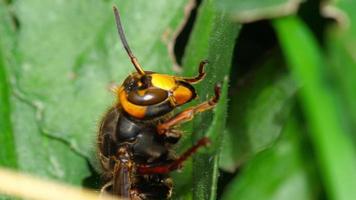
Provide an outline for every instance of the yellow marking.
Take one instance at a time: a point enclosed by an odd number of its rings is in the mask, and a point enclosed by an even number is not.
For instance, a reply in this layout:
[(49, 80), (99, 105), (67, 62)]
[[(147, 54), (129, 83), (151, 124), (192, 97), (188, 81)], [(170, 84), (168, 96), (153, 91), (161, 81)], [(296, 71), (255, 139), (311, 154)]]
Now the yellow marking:
[(143, 90), (139, 90), (137, 91), (138, 95), (143, 96), (146, 94), (147, 90), (145, 89)]
[(171, 90), (177, 86), (175, 85), (177, 85), (174, 77), (172, 76), (161, 74), (153, 74), (151, 75), (152, 79), (151, 81), (153, 86), (163, 89), (168, 91)]
[(181, 85), (180, 84), (173, 92), (173, 96), (177, 105), (181, 105), (185, 103), (190, 100), (191, 100), (192, 96), (193, 96), (192, 91), (188, 88)]

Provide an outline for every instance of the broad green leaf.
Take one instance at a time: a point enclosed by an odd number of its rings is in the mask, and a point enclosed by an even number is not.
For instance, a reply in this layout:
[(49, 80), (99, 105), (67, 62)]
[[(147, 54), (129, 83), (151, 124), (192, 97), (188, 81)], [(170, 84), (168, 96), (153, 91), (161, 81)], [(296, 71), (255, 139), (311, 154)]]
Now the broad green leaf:
[[(94, 157), (96, 132), (98, 120), (114, 100), (108, 89), (111, 83), (119, 84), (133, 69), (132, 65), (117, 36), (112, 9), (113, 2), (98, 1), (46, 2), (34, 0), (32, 1), (17, 1), (14, 6), (21, 25), (21, 30), (18, 40), (18, 53), (21, 57), (16, 78), (17, 84), (26, 100), (37, 107), (39, 113), (38, 122), (46, 134), (65, 141), (76, 151), (80, 154), (90, 158)], [(126, 1), (116, 2), (121, 12), (123, 24), (131, 47), (145, 69), (165, 73), (172, 73), (172, 65), (169, 59), (166, 42), (172, 37), (172, 32), (178, 25), (183, 16), (183, 8), (186, 2), (182, 0), (173, 2), (159, 1), (153, 3), (145, 1), (130, 2)]]
[(352, 142), (349, 130), (344, 128), (340, 110), (337, 104), (337, 99), (338, 91), (335, 89), (327, 78), (326, 68), (322, 56), (315, 40), (304, 24), (296, 17), (292, 17), (276, 20), (274, 24), (283, 50), (290, 68), (296, 80), (304, 85), (301, 91), (301, 98), (306, 116), (311, 128), (311, 136), (320, 166), (321, 173), (325, 183), (327, 193), (331, 199), (345, 200), (356, 195), (355, 191), (356, 185), (356, 156), (355, 147)]
[(289, 121), (283, 129), (281, 137), (271, 148), (258, 154), (249, 161), (238, 176), (233, 179), (226, 189), (221, 200), (231, 200), (238, 199), (251, 200), (262, 199), (285, 200), (283, 199), (300, 200), (317, 199), (319, 189), (316, 183), (315, 169), (308, 165), (311, 163), (311, 155), (305, 154), (309, 151), (302, 148), (304, 148), (302, 136), (303, 130), (300, 129), (295, 119)]
[(84, 179), (91, 175), (88, 166), (88, 162), (81, 156), (80, 156), (67, 146), (68, 145), (60, 141), (47, 136), (41, 131), (37, 123), (36, 118), (35, 108), (22, 100), (15, 97), (12, 99), (13, 113), (12, 118), (16, 120), (16, 126), (14, 126), (14, 133), (16, 138), (15, 142), (16, 144), (16, 151), (18, 159), (18, 169), (24, 172), (29, 173), (46, 178), (59, 180), (68, 183), (76, 185), (81, 185), (84, 183)]
[(221, 0), (217, 2), (217, 6), (221, 9), (225, 9), (230, 15), (233, 19), (239, 22), (250, 22), (259, 20), (263, 19), (267, 19), (274, 18), (291, 14), (296, 12), (300, 3), (304, 0), (262, 0), (264, 1), (258, 0)]
[(236, 88), (230, 102), (229, 113), (227, 123), (227, 127), (224, 138), (224, 142), (222, 146), (221, 154), (220, 167), (226, 171), (233, 172), (249, 158), (273, 145), (279, 136), (284, 125), (290, 109), (294, 101), (294, 97), (298, 87), (289, 74), (283, 69), (284, 63), (280, 62), (280, 58), (278, 54), (273, 54), (271, 58), (267, 59), (260, 67), (250, 73), (241, 81), (243, 84)]
[[(0, 57), (2, 70), (6, 76), (0, 78), (3, 83), (1, 91), (5, 95), (1, 95), (3, 105), (0, 115), (6, 114), (10, 119), (1, 120), (0, 126), (7, 128), (8, 132), (1, 131), (1, 139), (0, 141), (2, 148), (0, 160), (6, 160), (0, 165), (10, 167), (24, 172), (33, 174), (47, 178), (55, 179), (72, 184), (81, 185), (84, 179), (90, 175), (86, 160), (74, 152), (63, 142), (44, 135), (37, 124), (36, 117), (36, 108), (23, 98), (20, 94), (19, 90), (14, 83), (17, 73), (16, 67), (19, 62), (19, 55), (16, 54), (18, 46), (17, 45), (18, 34), (16, 28), (13, 23), (13, 17), (11, 11), (10, 6), (1, 2), (0, 15), (2, 23), (0, 27), (0, 50), (2, 54)], [(18, 163), (15, 165), (8, 165), (9, 162)]]
[[(13, 125), (13, 133), (9, 132), (8, 135), (15, 138), (13, 141), (7, 137), (5, 145), (10, 146), (0, 160), (12, 158), (18, 161), (19, 170), (49, 178), (53, 178), (79, 185), (90, 175), (87, 159), (94, 163), (96, 158), (96, 135), (97, 123), (105, 111), (116, 100), (108, 88), (113, 83), (120, 84), (127, 75), (134, 70), (118, 38), (112, 10), (112, 5), (116, 2), (121, 12), (122, 20), (126, 35), (132, 49), (145, 69), (162, 73), (174, 74), (172, 61), (168, 54), (168, 46), (175, 34), (174, 32), (183, 21), (185, 7), (189, 2), (185, 0), (170, 2), (159, 0), (153, 2), (143, 1), (85, 1), (81, 0), (68, 2), (58, 1), (49, 2), (37, 0), (11, 1), (6, 3), (2, 1), (0, 21), (6, 21), (7, 27), (2, 22), (0, 30), (1, 46), (1, 81), (8, 91), (2, 90), (8, 96), (1, 96), (1, 104), (5, 104), (4, 110), (10, 110), (12, 113), (0, 112), (3, 117), (11, 118), (11, 123), (7, 120), (5, 125), (0, 127), (9, 131), (9, 125)], [(18, 19), (19, 27), (14, 27), (12, 19)], [(11, 148), (17, 155), (12, 157)]]
[(193, 142), (205, 135), (212, 139), (212, 145), (206, 151), (202, 151), (194, 156), (193, 165), (193, 199), (216, 199), (216, 192), (218, 173), (218, 153), (225, 124), (227, 100), (226, 100), (228, 81), (227, 79), (231, 63), (232, 55), (235, 39), (239, 31), (240, 25), (231, 23), (228, 18), (225, 12), (217, 11), (215, 7), (215, 1), (208, 0), (203, 2), (199, 9), (198, 15), (188, 44), (184, 56), (183, 62), (186, 75), (195, 75), (197, 72), (197, 66), (201, 60), (208, 59), (209, 63), (206, 69), (207, 77), (196, 87), (200, 98), (195, 103), (201, 102), (213, 96), (214, 92), (214, 85), (219, 82), (222, 84), (222, 97), (214, 113), (210, 111), (197, 115), (193, 122), (193, 129), (191, 131), (193, 135)]

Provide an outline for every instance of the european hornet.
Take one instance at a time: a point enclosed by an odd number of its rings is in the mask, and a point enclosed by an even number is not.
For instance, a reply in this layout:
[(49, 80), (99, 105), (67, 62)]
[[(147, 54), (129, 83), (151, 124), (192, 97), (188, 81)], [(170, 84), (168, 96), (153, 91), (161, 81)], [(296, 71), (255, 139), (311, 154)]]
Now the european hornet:
[(98, 136), (98, 155), (103, 171), (103, 176), (107, 182), (101, 189), (102, 193), (108, 193), (119, 197), (138, 200), (155, 199), (170, 199), (172, 192), (173, 183), (169, 175), (171, 171), (179, 169), (184, 161), (201, 147), (209, 144), (209, 139), (204, 137), (180, 156), (176, 156), (173, 147), (179, 140), (182, 132), (176, 128), (179, 124), (192, 120), (194, 115), (214, 108), (219, 99), (220, 91), (220, 86), (215, 85), (215, 96), (209, 100), (198, 105), (189, 108), (175, 115), (171, 115), (174, 109), (189, 102), (197, 97), (196, 91), (192, 85), (197, 83), (205, 77), (204, 67), (208, 62), (202, 61), (199, 66), (199, 74), (195, 77), (190, 78), (167, 75), (149, 71), (144, 71), (129, 47), (124, 34), (117, 8), (114, 5), (113, 9), (115, 16), (116, 24), (120, 39), (136, 71), (128, 76), (115, 92), (118, 99), (116, 104), (107, 111), (100, 124)]

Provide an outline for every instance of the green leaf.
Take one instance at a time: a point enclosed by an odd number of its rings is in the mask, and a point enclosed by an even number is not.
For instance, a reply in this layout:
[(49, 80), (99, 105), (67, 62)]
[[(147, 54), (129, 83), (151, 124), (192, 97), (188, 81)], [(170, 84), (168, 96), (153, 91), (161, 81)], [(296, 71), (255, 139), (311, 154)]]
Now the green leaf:
[(327, 17), (331, 17), (333, 18), (338, 22), (339, 34), (342, 34), (344, 42), (345, 41), (349, 41), (349, 44), (345, 44), (345, 46), (350, 48), (355, 45), (356, 41), (355, 34), (356, 36), (356, 13), (355, 15), (356, 4), (354, 1), (342, 0), (331, 0), (322, 4), (322, 14)]
[(288, 116), (291, 106), (294, 102), (294, 98), (298, 87), (289, 74), (283, 69), (284, 63), (280, 62), (281, 58), (278, 54), (273, 54), (258, 68), (250, 73), (242, 80), (240, 86), (235, 89), (235, 93), (230, 100), (229, 114), (227, 122), (227, 126), (222, 147), (221, 154), (220, 167), (226, 171), (233, 172), (247, 159), (264, 150), (272, 146), (278, 138)]
[[(1, 92), (1, 110), (1, 115), (6, 123), (1, 123), (0, 128), (8, 131), (0, 139), (6, 141), (6, 154), (0, 154), (1, 165), (3, 160), (17, 160), (19, 170), (49, 178), (61, 180), (78, 185), (84, 184), (86, 178), (91, 174), (87, 160), (95, 164), (96, 156), (96, 134), (97, 124), (101, 117), (115, 99), (108, 89), (114, 82), (117, 86), (134, 69), (118, 38), (112, 9), (113, 1), (87, 1), (81, 0), (69, 2), (47, 2), (36, 0), (1, 2), (0, 11), (0, 21), (5, 23), (0, 25), (0, 49), (3, 54), (0, 57), (0, 78), (1, 87), (6, 87)], [(133, 2), (125, 1), (115, 1), (121, 12), (123, 25), (129, 42), (133, 51), (145, 69), (162, 73), (174, 74), (172, 61), (168, 52), (168, 47), (173, 40), (174, 32), (183, 21), (185, 6), (189, 4), (189, 0), (180, 0), (172, 2), (161, 0), (154, 3), (142, 0)]]
[(16, 139), (16, 149), (18, 160), (19, 170), (39, 176), (47, 178), (54, 179), (76, 185), (82, 185), (85, 178), (90, 176), (90, 172), (87, 161), (81, 156), (80, 156), (73, 151), (64, 143), (43, 134), (38, 125), (36, 119), (35, 108), (29, 105), (21, 99), (14, 98), (12, 99), (13, 113), (13, 118), (16, 119), (16, 125), (14, 128), (14, 132)]
[[(15, 9), (21, 25), (21, 33), (18, 38), (19, 42), (18, 53), (21, 57), (21, 62), (18, 67), (17, 84), (27, 101), (36, 106), (39, 113), (38, 121), (43, 131), (47, 134), (65, 141), (78, 153), (92, 159), (94, 155), (96, 125), (101, 116), (114, 99), (106, 88), (112, 83), (120, 84), (123, 79), (134, 70), (118, 38), (112, 11), (113, 2), (97, 1), (79, 1), (62, 3), (58, 2), (27, 1), (25, 2), (16, 2)], [(184, 0), (169, 3), (161, 0), (158, 11), (156, 5), (145, 1), (132, 3), (125, 1), (118, 4), (121, 12), (123, 24), (131, 47), (146, 70), (172, 73), (171, 63), (169, 59), (166, 43), (161, 37), (172, 37), (172, 31), (178, 24), (183, 15)]]
[(327, 78), (325, 63), (315, 40), (312, 35), (303, 23), (295, 16), (276, 20), (274, 24), (283, 50), (290, 67), (296, 80), (304, 85), (301, 91), (301, 98), (306, 116), (311, 128), (311, 136), (320, 165), (321, 174), (325, 182), (326, 190), (331, 199), (348, 199), (356, 194), (354, 188), (356, 188), (356, 155), (355, 148), (350, 137), (351, 133), (344, 127), (337, 101), (338, 91), (333, 88), (331, 83)]
[[(11, 89), (10, 82), (7, 69), (6, 68), (6, 53), (8, 49), (4, 46), (9, 42), (5, 39), (0, 36), (0, 142), (2, 149), (0, 152), (0, 166), (5, 166), (11, 168), (17, 168), (17, 159), (15, 143), (15, 139), (13, 133), (13, 126), (11, 122)], [(5, 8), (5, 3), (0, 1), (0, 21), (2, 21), (2, 25), (0, 27), (0, 33), (5, 32), (12, 34), (10, 23), (11, 19), (8, 12)]]
[(295, 119), (291, 119), (283, 129), (281, 137), (272, 148), (266, 150), (258, 154), (249, 161), (247, 165), (243, 168), (241, 173), (236, 177), (232, 181), (225, 190), (222, 200), (232, 200), (237, 198), (246, 200), (267, 199), (282, 200), (287, 199), (298, 200), (317, 199), (319, 189), (316, 183), (316, 176), (312, 174), (314, 169), (308, 166), (311, 160), (310, 155), (302, 155), (308, 151), (303, 149), (304, 147), (302, 137), (303, 130), (300, 129)]
[[(5, 68), (5, 64), (2, 47), (0, 50), (0, 123), (0, 142), (2, 145), (0, 153), (0, 166), (4, 166), (13, 168), (17, 168), (17, 157), (15, 148), (15, 144), (12, 127), (11, 118), (10, 97), (11, 99), (10, 92), (10, 86), (7, 74), (7, 70)], [(1, 46), (1, 39), (0, 41), (0, 48)]]
[(343, 114), (339, 117), (342, 118), (343, 125), (348, 131), (351, 135), (355, 145), (356, 143), (356, 104), (355, 100), (356, 96), (356, 91), (355, 89), (356, 81), (354, 77), (356, 77), (356, 57), (354, 57), (353, 53), (350, 46), (350, 40), (345, 38), (343, 33), (342, 33), (334, 27), (334, 29), (329, 29), (327, 48), (327, 57), (330, 77), (338, 90), (338, 94), (336, 96), (338, 103), (338, 109), (342, 110)]
[(255, 21), (263, 19), (267, 19), (274, 18), (291, 14), (296, 12), (300, 3), (304, 0), (262, 0), (264, 1), (258, 0), (221, 0), (217, 2), (217, 6), (221, 9), (225, 9), (230, 15), (233, 19), (239, 22), (245, 22), (243, 23)]
[(214, 85), (219, 82), (222, 83), (222, 97), (214, 113), (209, 111), (195, 117), (191, 131), (195, 141), (205, 135), (212, 139), (213, 144), (205, 151), (195, 154), (193, 162), (193, 199), (216, 199), (216, 192), (218, 173), (218, 154), (219, 148), (223, 134), (222, 130), (225, 128), (226, 109), (227, 101), (226, 99), (228, 82), (227, 78), (229, 73), (235, 39), (240, 28), (240, 24), (234, 24), (230, 22), (225, 12), (217, 11), (215, 7), (215, 2), (209, 0), (203, 2), (199, 9), (198, 15), (188, 44), (186, 50), (183, 61), (185, 74), (191, 76), (197, 74), (197, 66), (200, 61), (207, 58), (210, 62), (206, 68), (207, 76), (196, 88), (200, 97), (199, 103), (211, 97), (214, 93)]
[(14, 83), (18, 71), (19, 55), (15, 53), (18, 49), (17, 43), (18, 35), (16, 27), (13, 23), (14, 17), (9, 5), (1, 1), (0, 16), (3, 23), (0, 29), (1, 40), (0, 52), (4, 52), (0, 55), (2, 76), (0, 79), (2, 88), (1, 91), (1, 110), (0, 114), (5, 117), (1, 122), (0, 127), (5, 127), (5, 132), (1, 132), (1, 142), (3, 150), (1, 151), (0, 160), (7, 161), (0, 163), (3, 166), (14, 168), (27, 173), (31, 173), (42, 177), (55, 179), (67, 182), (72, 184), (81, 185), (84, 178), (90, 175), (86, 160), (72, 151), (66, 144), (44, 135), (38, 126), (36, 119), (36, 114), (35, 107), (21, 97), (19, 90)]
[(356, 46), (356, 15), (354, 11), (356, 8), (356, 3), (349, 1), (331, 1), (322, 8), (325, 15), (328, 15), (336, 18), (338, 23), (328, 27), (327, 34), (327, 56), (329, 63), (330, 76), (338, 89), (339, 93), (338, 97), (340, 109), (344, 112), (342, 116), (345, 125), (349, 130), (352, 135), (355, 145), (356, 143), (356, 100), (356, 89), (355, 91), (356, 79), (356, 56), (354, 50)]

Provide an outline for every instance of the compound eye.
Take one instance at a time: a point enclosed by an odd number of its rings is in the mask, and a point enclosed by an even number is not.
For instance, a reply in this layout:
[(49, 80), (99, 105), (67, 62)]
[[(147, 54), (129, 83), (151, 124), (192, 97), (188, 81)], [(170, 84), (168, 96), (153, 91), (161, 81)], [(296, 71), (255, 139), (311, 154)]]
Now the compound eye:
[(145, 106), (157, 104), (162, 102), (168, 98), (168, 92), (164, 90), (156, 88), (148, 88), (150, 89), (139, 90), (130, 92), (128, 96), (128, 100), (132, 103), (136, 105), (140, 105)]

